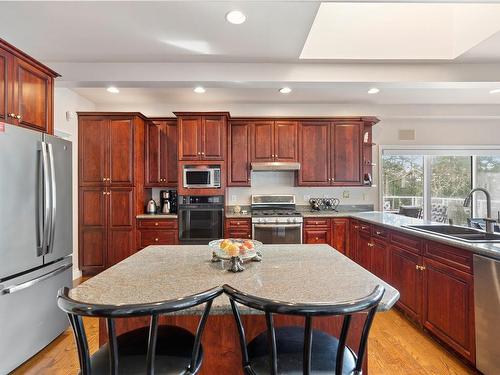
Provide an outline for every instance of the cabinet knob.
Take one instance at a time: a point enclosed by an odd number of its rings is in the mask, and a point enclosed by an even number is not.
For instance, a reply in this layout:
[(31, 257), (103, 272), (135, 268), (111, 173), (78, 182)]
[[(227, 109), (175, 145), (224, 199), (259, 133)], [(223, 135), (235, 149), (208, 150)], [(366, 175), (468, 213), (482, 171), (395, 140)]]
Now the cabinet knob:
[(106, 193), (107, 192), (103, 191), (103, 195), (106, 195)]
[(112, 192), (107, 192), (107, 195), (110, 195), (111, 193)]
[(248, 238), (251, 238), (251, 235), (249, 233)]
[(23, 116), (19, 115), (14, 116), (19, 120), (22, 118), (22, 117)]
[(160, 224), (157, 222), (155, 222), (155, 226), (158, 226)]
[(16, 118), (16, 115), (13, 113), (9, 113), (8, 116), (12, 118)]
[(155, 242), (158, 242), (160, 240), (157, 238), (155, 238)]
[(202, 155), (205, 155), (205, 152), (201, 152)]
[(376, 231), (376, 232), (377, 235), (381, 235), (383, 233), (379, 231)]
[(240, 225), (240, 222), (236, 222), (236, 225)]
[(317, 241), (320, 239), (317, 237), (314, 239)]

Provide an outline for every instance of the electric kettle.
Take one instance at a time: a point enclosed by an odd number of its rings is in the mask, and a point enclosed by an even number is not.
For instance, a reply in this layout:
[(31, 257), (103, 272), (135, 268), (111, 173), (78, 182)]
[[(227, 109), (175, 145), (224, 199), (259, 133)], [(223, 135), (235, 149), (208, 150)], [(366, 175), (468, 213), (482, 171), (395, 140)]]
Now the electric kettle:
[(157, 207), (156, 202), (152, 199), (150, 200), (149, 200), (147, 204), (146, 209), (147, 214), (155, 214), (157, 209)]

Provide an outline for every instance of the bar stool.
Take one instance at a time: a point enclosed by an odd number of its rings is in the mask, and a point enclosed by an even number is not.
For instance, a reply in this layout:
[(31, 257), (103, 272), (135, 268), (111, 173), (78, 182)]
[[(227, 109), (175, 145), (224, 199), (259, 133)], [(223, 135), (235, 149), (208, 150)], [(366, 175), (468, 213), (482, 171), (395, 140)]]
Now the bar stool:
[[(244, 372), (249, 375), (262, 374), (337, 374), (361, 374), (369, 332), (378, 306), (385, 291), (384, 287), (379, 285), (366, 297), (336, 304), (297, 304), (266, 299), (244, 293), (228, 285), (223, 285), (224, 291), (229, 297), (239, 333)], [(265, 312), (267, 330), (256, 337), (247, 344), (238, 306), (236, 303)], [(336, 337), (312, 328), (313, 318), (317, 316), (343, 316), (343, 321), (340, 336)], [(362, 312), (367, 313), (360, 339), (360, 343), (357, 353), (345, 344), (349, 332), (352, 315)], [(305, 320), (305, 327), (286, 327), (274, 328), (273, 314), (280, 314), (304, 316)]]
[[(114, 375), (121, 374), (129, 375), (136, 374), (181, 374), (190, 375), (199, 373), (203, 358), (203, 349), (201, 343), (201, 337), (214, 299), (222, 293), (222, 288), (218, 287), (204, 292), (178, 299), (145, 304), (123, 305), (103, 305), (82, 303), (69, 297), (69, 288), (63, 288), (58, 292), (57, 301), (58, 305), (68, 316), (73, 329), (77, 346), (81, 371), (83, 375), (110, 374)], [(196, 335), (180, 327), (159, 325), (159, 315), (170, 313), (190, 308), (201, 304), (206, 304), (205, 308), (199, 322)], [(105, 318), (107, 323), (108, 342), (104, 345), (94, 354), (90, 356), (86, 335), (82, 320), (83, 316)], [(150, 325), (117, 336), (115, 329), (115, 318), (150, 317)]]

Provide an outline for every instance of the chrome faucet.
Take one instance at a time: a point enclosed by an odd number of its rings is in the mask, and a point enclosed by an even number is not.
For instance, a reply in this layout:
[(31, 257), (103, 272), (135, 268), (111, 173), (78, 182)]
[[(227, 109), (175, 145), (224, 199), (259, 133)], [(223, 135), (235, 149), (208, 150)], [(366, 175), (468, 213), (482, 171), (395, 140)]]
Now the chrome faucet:
[(484, 220), (486, 224), (486, 232), (489, 233), (493, 233), (494, 231), (494, 224), (496, 220), (491, 218), (491, 198), (490, 194), (486, 189), (482, 188), (473, 188), (468, 194), (463, 203), (464, 208), (469, 206), (474, 192), (478, 191), (482, 191), (485, 195), (486, 196), (487, 212), (487, 216)]

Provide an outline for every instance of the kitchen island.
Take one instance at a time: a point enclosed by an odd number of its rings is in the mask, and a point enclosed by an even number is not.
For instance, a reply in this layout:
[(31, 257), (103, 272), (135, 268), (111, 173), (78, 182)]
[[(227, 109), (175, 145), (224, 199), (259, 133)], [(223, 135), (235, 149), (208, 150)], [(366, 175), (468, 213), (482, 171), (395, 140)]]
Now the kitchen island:
[[(100, 304), (132, 304), (153, 302), (178, 298), (226, 284), (248, 293), (271, 299), (302, 303), (325, 302), (332, 303), (354, 299), (368, 295), (376, 285), (381, 284), (387, 289), (379, 308), (381, 312), (391, 308), (399, 297), (398, 291), (327, 245), (265, 245), (262, 250), (264, 260), (260, 263), (248, 263), (244, 272), (234, 274), (223, 269), (220, 264), (210, 262), (211, 252), (208, 246), (191, 246), (150, 246), (135, 254), (80, 285), (71, 291), (70, 296), (79, 301)], [(202, 342), (204, 347), (204, 358), (202, 374), (241, 374), (241, 358), (237, 332), (228, 298), (222, 295), (214, 301)], [(161, 323), (178, 325), (195, 332), (203, 305), (177, 314), (162, 317)], [(253, 310), (241, 308), (248, 341), (265, 329), (264, 316)], [(332, 334), (339, 334), (341, 320), (337, 318), (316, 318), (315, 327)], [(148, 319), (137, 319), (118, 320), (116, 329), (120, 333), (148, 324)], [(351, 336), (348, 343), (356, 350), (363, 320), (361, 316), (353, 319)], [(303, 319), (289, 316), (278, 316), (275, 325), (303, 324)], [(100, 321), (100, 346), (106, 342), (105, 323)]]

